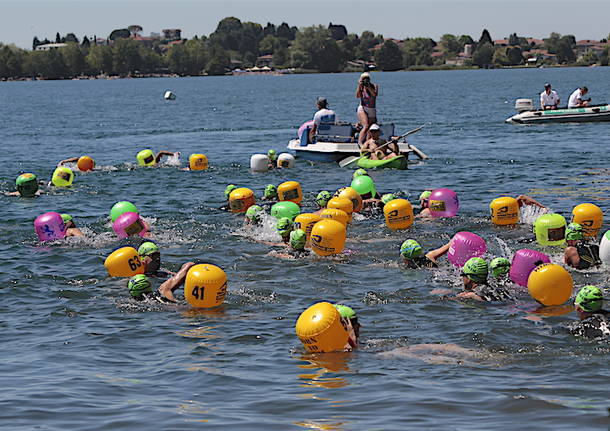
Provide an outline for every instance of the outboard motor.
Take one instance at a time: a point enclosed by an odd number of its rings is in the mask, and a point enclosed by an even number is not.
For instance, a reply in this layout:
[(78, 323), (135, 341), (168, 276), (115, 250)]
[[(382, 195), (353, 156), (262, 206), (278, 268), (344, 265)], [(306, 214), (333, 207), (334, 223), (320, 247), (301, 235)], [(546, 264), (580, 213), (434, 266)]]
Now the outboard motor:
[(515, 108), (519, 114), (520, 113), (529, 111), (533, 111), (534, 109), (533, 101), (530, 99), (517, 99), (515, 103)]

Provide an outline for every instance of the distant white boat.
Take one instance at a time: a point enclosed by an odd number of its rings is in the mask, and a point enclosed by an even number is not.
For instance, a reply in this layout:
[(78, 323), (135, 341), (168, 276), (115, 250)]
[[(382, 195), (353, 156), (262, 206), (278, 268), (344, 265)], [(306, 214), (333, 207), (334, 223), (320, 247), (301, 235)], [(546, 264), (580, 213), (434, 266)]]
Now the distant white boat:
[(571, 122), (601, 122), (610, 121), (610, 104), (605, 104), (595, 105), (579, 108), (563, 108), (552, 110), (535, 110), (531, 99), (516, 99), (515, 107), (519, 113), (507, 119), (506, 123), (521, 124), (552, 123)]

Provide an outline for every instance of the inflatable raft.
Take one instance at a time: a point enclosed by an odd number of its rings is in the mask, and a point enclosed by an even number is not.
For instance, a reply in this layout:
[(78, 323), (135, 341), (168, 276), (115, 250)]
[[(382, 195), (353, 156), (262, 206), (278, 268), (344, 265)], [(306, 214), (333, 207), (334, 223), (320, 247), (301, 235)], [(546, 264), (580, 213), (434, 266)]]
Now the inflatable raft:
[(514, 115), (506, 120), (507, 123), (520, 124), (554, 123), (569, 122), (601, 122), (610, 121), (610, 104), (595, 105), (579, 108), (564, 108), (552, 110), (534, 110), (531, 99), (518, 99), (515, 104), (518, 114)]
[(363, 157), (357, 161), (357, 165), (362, 168), (368, 169), (379, 168), (386, 168), (403, 170), (407, 168), (408, 163), (407, 159), (404, 155), (400, 155), (389, 159), (379, 160), (373, 160), (369, 158)]

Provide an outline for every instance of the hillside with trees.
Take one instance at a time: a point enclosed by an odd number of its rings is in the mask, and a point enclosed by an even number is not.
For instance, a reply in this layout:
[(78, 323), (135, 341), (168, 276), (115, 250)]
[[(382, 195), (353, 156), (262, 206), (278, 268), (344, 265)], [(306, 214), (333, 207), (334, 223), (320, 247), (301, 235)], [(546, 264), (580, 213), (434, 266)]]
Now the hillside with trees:
[(51, 40), (34, 37), (31, 51), (0, 43), (0, 79), (69, 79), (79, 77), (122, 77), (168, 75), (192, 76), (207, 75), (220, 75), (250, 71), (321, 72), (325, 73), (376, 69), (386, 71), (409, 69), (478, 67), (483, 68), (552, 65), (608, 65), (609, 46), (606, 39), (598, 41), (577, 41), (574, 36), (553, 33), (543, 40), (523, 37), (513, 33), (505, 39), (493, 40), (488, 30), (484, 30), (477, 40), (470, 36), (445, 34), (437, 41), (427, 38), (386, 39), (367, 30), (359, 34), (349, 33), (344, 25), (331, 23), (327, 26), (317, 25), (299, 29), (286, 23), (262, 25), (254, 22), (244, 22), (234, 17), (227, 17), (219, 22), (214, 32), (206, 36), (196, 36), (189, 40), (181, 38), (179, 29), (169, 29), (146, 37), (142, 36), (143, 28), (137, 25), (112, 30), (107, 37), (100, 38), (95, 35), (84, 35), (81, 40), (73, 33), (57, 34)]

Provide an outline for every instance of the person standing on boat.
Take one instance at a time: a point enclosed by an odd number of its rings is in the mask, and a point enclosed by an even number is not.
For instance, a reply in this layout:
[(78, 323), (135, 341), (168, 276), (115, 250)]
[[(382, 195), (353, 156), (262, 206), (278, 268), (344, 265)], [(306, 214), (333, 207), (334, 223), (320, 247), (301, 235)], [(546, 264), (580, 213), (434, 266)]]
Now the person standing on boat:
[(585, 86), (576, 89), (571, 95), (568, 102), (568, 108), (572, 108), (585, 107), (589, 106), (590, 99), (584, 99), (584, 97), (588, 92), (588, 88)]
[(541, 109), (544, 110), (557, 109), (560, 102), (560, 98), (555, 90), (552, 90), (551, 83), (546, 83), (544, 86), (544, 91), (540, 95), (540, 101)]
[(319, 127), (321, 123), (335, 123), (337, 119), (335, 111), (328, 109), (328, 104), (327, 99), (323, 97), (319, 97), (317, 100), (317, 106), (318, 110), (315, 114), (313, 120), (313, 125), (310, 131), (310, 142), (314, 142), (314, 138), (316, 135)]
[(369, 129), (370, 138), (365, 142), (361, 149), (364, 152), (370, 153), (370, 159), (375, 160), (380, 160), (389, 159), (400, 155), (398, 144), (394, 137), (391, 138), (391, 143), (382, 148), (378, 148), (387, 143), (387, 141), (380, 138), (380, 127), (376, 124), (372, 124)]
[(370, 74), (367, 72), (361, 74), (356, 93), (356, 97), (360, 99), (360, 103), (357, 110), (357, 114), (359, 122), (362, 126), (359, 136), (359, 147), (366, 141), (370, 125), (371, 125), (377, 122), (376, 109), (376, 99), (378, 95), (379, 86), (371, 82)]

